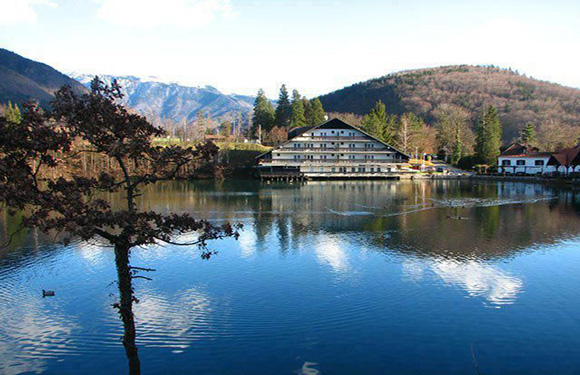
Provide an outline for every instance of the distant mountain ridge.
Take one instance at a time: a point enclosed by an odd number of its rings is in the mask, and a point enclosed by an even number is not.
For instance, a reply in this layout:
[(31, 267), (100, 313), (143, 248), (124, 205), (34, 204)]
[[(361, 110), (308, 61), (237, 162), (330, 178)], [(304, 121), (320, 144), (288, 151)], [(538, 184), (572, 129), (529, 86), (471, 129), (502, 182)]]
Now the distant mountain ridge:
[[(252, 109), (255, 98), (249, 96), (224, 94), (212, 86), (198, 87), (191, 87), (180, 85), (176, 83), (167, 83), (130, 76), (98, 75), (100, 79), (109, 84), (115, 79), (121, 86), (124, 94), (123, 103), (134, 110), (154, 121), (168, 118), (175, 122), (185, 121), (193, 121), (201, 110), (212, 118), (234, 118), (240, 114), (245, 115)], [(85, 87), (89, 87), (94, 75), (71, 73), (71, 77), (82, 83)]]
[(489, 66), (457, 65), (400, 72), (358, 83), (319, 97), (326, 111), (331, 112), (353, 113), (360, 115), (367, 114), (378, 100), (383, 100), (389, 113), (400, 114), (407, 112), (412, 112), (423, 117), (428, 123), (433, 123), (433, 110), (439, 105), (445, 103), (454, 104), (466, 109), (476, 117), (484, 105), (494, 105), (498, 110), (504, 129), (504, 141), (508, 141), (518, 136), (520, 130), (529, 122), (538, 125), (543, 122), (554, 121), (571, 126), (580, 126), (580, 90), (534, 79), (510, 70)]
[(9, 101), (18, 103), (29, 100), (38, 100), (42, 106), (48, 107), (50, 102), (54, 98), (53, 94), (63, 85), (69, 85), (77, 94), (87, 92), (86, 88), (76, 81), (64, 74), (45, 64), (28, 59), (8, 50), (0, 48), (0, 103), (5, 103)]

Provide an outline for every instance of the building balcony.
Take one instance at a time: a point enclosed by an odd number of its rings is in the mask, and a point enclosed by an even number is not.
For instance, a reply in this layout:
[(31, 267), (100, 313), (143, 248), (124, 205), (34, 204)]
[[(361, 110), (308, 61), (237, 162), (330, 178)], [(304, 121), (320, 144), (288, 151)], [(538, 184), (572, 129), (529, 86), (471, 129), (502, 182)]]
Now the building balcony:
[(293, 139), (297, 141), (298, 139), (303, 140), (301, 139), (308, 140), (336, 140), (345, 141), (352, 140), (354, 141), (358, 140), (369, 141), (369, 142), (374, 140), (373, 139), (369, 137), (361, 136), (345, 136), (337, 135), (317, 136), (313, 136), (301, 135), (294, 138)]
[(337, 147), (328, 147), (324, 148), (318, 147), (287, 147), (285, 148), (281, 148), (273, 151), (276, 152), (381, 152), (386, 153), (384, 152), (392, 153), (393, 151), (388, 150), (385, 148), (381, 149), (377, 148), (363, 147), (359, 148)]

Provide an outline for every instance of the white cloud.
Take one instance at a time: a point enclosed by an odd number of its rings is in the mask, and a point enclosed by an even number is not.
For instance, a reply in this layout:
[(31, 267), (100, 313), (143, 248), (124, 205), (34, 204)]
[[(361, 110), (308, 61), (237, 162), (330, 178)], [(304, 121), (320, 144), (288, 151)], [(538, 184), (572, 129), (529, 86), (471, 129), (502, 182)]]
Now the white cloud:
[(38, 15), (35, 9), (38, 6), (43, 6), (56, 7), (57, 5), (55, 2), (47, 0), (0, 0), (0, 26), (9, 26), (23, 24), (32, 24), (36, 22)]
[(98, 11), (98, 16), (115, 24), (146, 29), (162, 26), (169, 26), (186, 29), (195, 28), (203, 28), (219, 17), (229, 17), (234, 14), (229, 0), (166, 0), (162, 1), (156, 0), (97, 0), (101, 5)]

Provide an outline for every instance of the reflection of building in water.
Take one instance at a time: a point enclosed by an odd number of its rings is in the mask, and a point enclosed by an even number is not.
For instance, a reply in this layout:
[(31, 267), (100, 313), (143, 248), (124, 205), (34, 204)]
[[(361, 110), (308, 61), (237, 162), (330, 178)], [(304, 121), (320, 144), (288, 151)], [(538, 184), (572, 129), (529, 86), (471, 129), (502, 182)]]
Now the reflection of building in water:
[(403, 173), (412, 173), (409, 163), (409, 156), (372, 136), (338, 119), (333, 119), (316, 126), (295, 129), (289, 133), (290, 139), (271, 150), (257, 157), (261, 178), (301, 177), (318, 178), (385, 178), (397, 176)]

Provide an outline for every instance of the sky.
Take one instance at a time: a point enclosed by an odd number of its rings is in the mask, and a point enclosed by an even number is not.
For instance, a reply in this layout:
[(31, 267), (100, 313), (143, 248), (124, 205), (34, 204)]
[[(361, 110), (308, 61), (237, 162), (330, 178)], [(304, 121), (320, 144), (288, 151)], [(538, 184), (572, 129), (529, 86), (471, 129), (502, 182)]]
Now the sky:
[(433, 0), (195, 0), (0, 0), (0, 46), (32, 59), (46, 63), (65, 73), (70, 72), (155, 77), (162, 81), (192, 86), (212, 85), (225, 93), (253, 95), (262, 87), (270, 98), (276, 98), (282, 83), (308, 97), (324, 94), (358, 82), (403, 70), (458, 64), (488, 64), (515, 69), (532, 77), (580, 88), (580, 0), (521, 1)]

